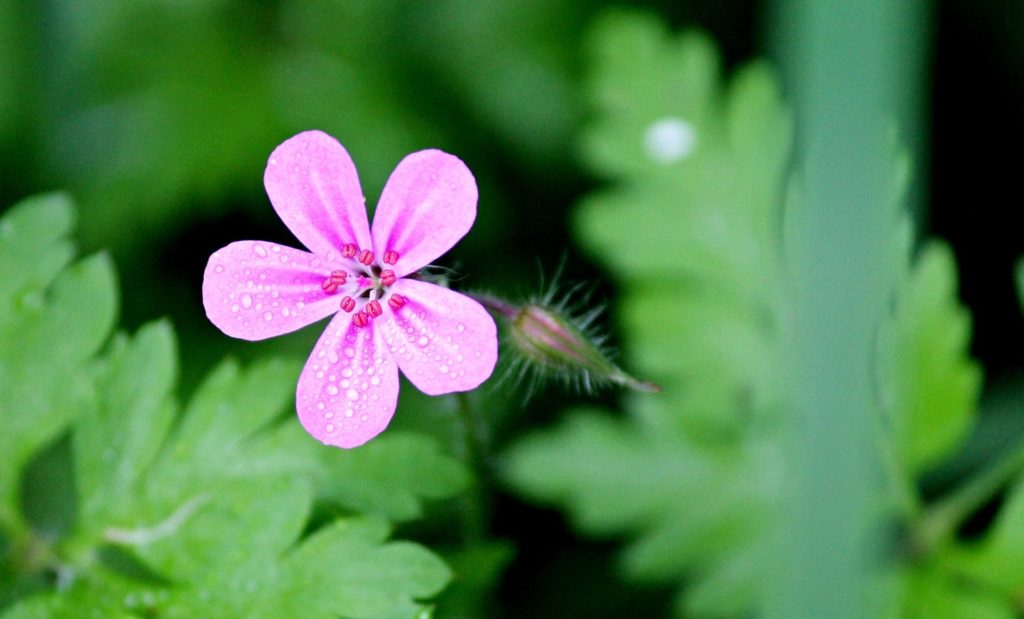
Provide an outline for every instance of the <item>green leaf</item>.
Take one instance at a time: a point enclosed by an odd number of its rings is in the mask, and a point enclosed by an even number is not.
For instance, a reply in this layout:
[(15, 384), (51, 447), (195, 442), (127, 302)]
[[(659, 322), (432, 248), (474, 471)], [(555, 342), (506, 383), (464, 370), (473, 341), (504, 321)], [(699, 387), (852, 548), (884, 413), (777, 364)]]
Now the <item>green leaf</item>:
[(450, 579), (450, 572), (441, 560), (418, 545), (405, 542), (383, 543), (389, 533), (388, 527), (380, 521), (364, 520), (341, 520), (322, 529), (283, 559), (285, 595), (280, 598), (290, 612), (281, 612), (275, 616), (342, 616), (357, 618), (413, 616), (421, 608), (414, 600), (432, 596), (441, 590)]
[(155, 458), (173, 419), (174, 409), (170, 400), (172, 388), (175, 384), (177, 367), (172, 329), (167, 322), (157, 322), (143, 327), (132, 341), (122, 335), (115, 339), (102, 362), (98, 364), (96, 381), (100, 397), (98, 405), (91, 413), (81, 417), (75, 427), (74, 444), (76, 475), (78, 486), (80, 517), (86, 527), (92, 522), (111, 518), (107, 511), (124, 505), (141, 477)]
[(356, 512), (399, 521), (414, 519), (422, 514), (424, 500), (452, 497), (465, 489), (469, 480), (469, 473), (461, 462), (441, 452), (438, 443), (427, 436), (389, 432), (360, 448), (352, 450), (324, 450), (323, 455), (324, 478), (320, 491), (324, 497)]
[(84, 364), (108, 337), (115, 317), (117, 287), (111, 261), (101, 253), (69, 266), (74, 251), (65, 237), (73, 221), (73, 208), (65, 196), (54, 194), (29, 199), (15, 206), (0, 221), (0, 330), (0, 454), (0, 525), (16, 527), (21, 518), (17, 504), (18, 477), (27, 460), (40, 448), (61, 434), (77, 413), (89, 406), (90, 390)]
[(898, 293), (893, 314), (883, 327), (881, 334), (880, 389), (884, 408), (889, 412), (895, 448), (903, 464), (912, 472), (918, 472), (946, 457), (964, 440), (973, 422), (981, 387), (981, 369), (969, 356), (970, 317), (957, 300), (955, 263), (951, 252), (944, 244), (932, 243), (923, 249), (908, 279)]

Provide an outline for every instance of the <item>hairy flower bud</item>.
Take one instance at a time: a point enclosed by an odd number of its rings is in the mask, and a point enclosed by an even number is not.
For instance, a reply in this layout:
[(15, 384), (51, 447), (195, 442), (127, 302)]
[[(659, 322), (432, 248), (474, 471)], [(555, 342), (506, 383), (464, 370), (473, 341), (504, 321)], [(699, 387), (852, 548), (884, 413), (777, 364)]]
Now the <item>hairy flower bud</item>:
[(614, 383), (644, 391), (660, 391), (656, 385), (634, 379), (612, 363), (601, 345), (601, 339), (588, 332), (588, 324), (595, 314), (579, 319), (572, 318), (562, 310), (535, 303), (529, 303), (519, 308), (511, 317), (509, 342), (527, 364), (543, 375), (559, 376), (569, 382), (578, 384), (588, 391), (603, 383)]

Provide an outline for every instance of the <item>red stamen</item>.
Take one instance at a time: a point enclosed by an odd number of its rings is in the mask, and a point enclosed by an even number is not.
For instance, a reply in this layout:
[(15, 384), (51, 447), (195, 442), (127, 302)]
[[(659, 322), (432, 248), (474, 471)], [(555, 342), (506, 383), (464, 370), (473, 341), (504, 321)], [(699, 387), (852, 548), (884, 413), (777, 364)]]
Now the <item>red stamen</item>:
[(333, 280), (332, 278), (328, 278), (322, 281), (321, 286), (324, 292), (329, 293), (333, 293), (337, 290), (338, 286)]
[(336, 270), (331, 272), (330, 281), (338, 286), (345, 285), (347, 278), (347, 273), (340, 270)]
[(404, 306), (406, 302), (406, 298), (399, 294), (392, 294), (388, 300), (388, 304), (392, 309), (397, 310)]
[(374, 254), (371, 250), (365, 249), (359, 253), (358, 257), (358, 261), (365, 265), (369, 265), (373, 262), (374, 258)]
[(342, 250), (342, 256), (346, 258), (350, 258), (356, 255), (358, 249), (355, 244), (348, 243), (343, 245)]
[(354, 309), (355, 305), (355, 301), (349, 296), (344, 296), (340, 303), (340, 309), (346, 312), (350, 312)]
[(396, 251), (392, 250), (388, 250), (384, 255), (383, 262), (387, 264), (393, 265), (399, 260), (399, 255)]
[(367, 311), (372, 318), (376, 318), (382, 314), (382, 309), (378, 301), (372, 300), (365, 306)]
[(360, 311), (353, 316), (353, 322), (356, 327), (363, 327), (367, 325), (369, 321), (369, 317), (366, 312)]
[(380, 280), (384, 285), (389, 286), (393, 284), (397, 281), (397, 277), (394, 271), (390, 269), (386, 269), (380, 272)]

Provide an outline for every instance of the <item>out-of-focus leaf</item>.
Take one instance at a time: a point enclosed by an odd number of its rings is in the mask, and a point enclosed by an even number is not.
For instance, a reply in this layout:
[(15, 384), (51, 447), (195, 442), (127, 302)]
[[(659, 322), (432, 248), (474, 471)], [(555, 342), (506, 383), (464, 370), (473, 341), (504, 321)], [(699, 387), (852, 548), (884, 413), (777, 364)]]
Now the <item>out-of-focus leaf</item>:
[(424, 500), (450, 497), (465, 489), (470, 476), (462, 463), (442, 453), (434, 439), (418, 434), (399, 434), (390, 432), (355, 450), (325, 450), (323, 454), (324, 478), (320, 492), (326, 498), (356, 512), (401, 521), (419, 517), (422, 513)]
[(17, 503), (18, 477), (27, 460), (42, 446), (61, 434), (76, 414), (89, 404), (88, 378), (83, 363), (100, 347), (110, 332), (116, 313), (116, 280), (109, 259), (100, 253), (68, 267), (74, 251), (65, 237), (72, 224), (73, 210), (70, 201), (62, 195), (48, 195), (25, 200), (0, 219), (0, 341), (0, 453), (4, 454), (0, 461), (0, 524), (10, 524), (19, 519)]
[(105, 512), (125, 505), (131, 492), (157, 454), (172, 420), (174, 411), (170, 401), (170, 392), (175, 383), (177, 363), (175, 357), (174, 338), (170, 325), (164, 321), (145, 326), (131, 342), (124, 336), (116, 338), (97, 370), (97, 387), (101, 400), (90, 413), (82, 416), (76, 425), (74, 441), (76, 480), (78, 484), (79, 517), (84, 525), (110, 516)]
[[(580, 240), (618, 277), (623, 343), (638, 372), (663, 386), (662, 394), (626, 397), (626, 418), (617, 421), (593, 412), (574, 414), (553, 429), (526, 437), (505, 453), (503, 476), (515, 489), (532, 499), (564, 509), (584, 533), (623, 539), (622, 564), (628, 577), (680, 584), (675, 611), (681, 616), (742, 616), (756, 609), (772, 564), (768, 551), (779, 515), (776, 503), (784, 486), (782, 424), (789, 423), (785, 331), (793, 328), (784, 288), (791, 256), (801, 255), (788, 232), (806, 213), (789, 170), (793, 124), (770, 67), (758, 61), (739, 69), (726, 85), (719, 84), (719, 60), (712, 44), (700, 34), (670, 35), (655, 18), (615, 12), (599, 23), (593, 35), (595, 66), (590, 83), (597, 114), (581, 141), (591, 167), (616, 181), (583, 200), (575, 221)], [(895, 486), (911, 489), (922, 465), (948, 455), (972, 420), (981, 375), (966, 353), (970, 320), (955, 300), (955, 268), (949, 254), (933, 247), (925, 250), (910, 273), (912, 233), (901, 206), (910, 170), (906, 156), (893, 147), (891, 176), (884, 197), (891, 225), (883, 263), (865, 269), (886, 278), (877, 287), (893, 293), (873, 307), (880, 324), (888, 319), (879, 349), (879, 386), (886, 410), (897, 429), (897, 452), (912, 452), (913, 470), (894, 466)]]
[(973, 421), (981, 386), (981, 370), (969, 356), (970, 317), (956, 300), (956, 269), (952, 254), (946, 246), (933, 242), (924, 248), (904, 286), (899, 290), (893, 315), (884, 325), (880, 340), (880, 387), (883, 406), (889, 411), (895, 449), (904, 465), (912, 472), (918, 472), (948, 455), (965, 437)]
[(494, 595), (504, 569), (513, 558), (515, 548), (509, 543), (501, 541), (475, 545), (445, 556), (452, 570), (452, 583), (437, 600), (437, 619), (471, 619), (479, 617), (495, 616), (497, 612), (493, 609)]

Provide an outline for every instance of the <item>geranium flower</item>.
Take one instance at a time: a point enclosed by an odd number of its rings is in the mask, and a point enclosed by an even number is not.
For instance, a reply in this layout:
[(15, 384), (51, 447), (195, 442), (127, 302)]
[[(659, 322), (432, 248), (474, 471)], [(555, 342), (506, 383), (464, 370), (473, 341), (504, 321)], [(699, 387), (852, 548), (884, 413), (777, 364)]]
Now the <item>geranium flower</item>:
[(382, 193), (371, 230), (356, 170), (346, 150), (333, 138), (317, 130), (298, 134), (277, 147), (270, 157), (263, 181), (275, 212), (309, 252), (263, 241), (238, 241), (213, 253), (204, 272), (203, 299), (208, 318), (228, 336), (249, 340), (260, 340), (290, 332), (334, 314), (306, 363), (298, 382), (296, 398), (299, 419), (308, 432), (324, 443), (344, 447), (358, 447), (384, 430), (396, 410), (399, 368), (420, 391), (433, 395), (474, 389), (491, 375), (497, 358), (496, 325), (482, 305), (461, 294), (419, 278), (417, 271), (448, 251), (471, 227), (476, 215), (477, 189), (473, 175), (459, 158), (434, 149), (409, 154), (392, 173)]

